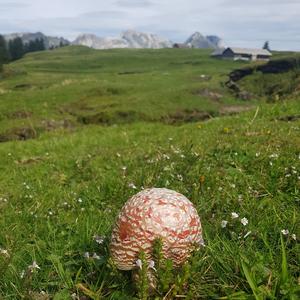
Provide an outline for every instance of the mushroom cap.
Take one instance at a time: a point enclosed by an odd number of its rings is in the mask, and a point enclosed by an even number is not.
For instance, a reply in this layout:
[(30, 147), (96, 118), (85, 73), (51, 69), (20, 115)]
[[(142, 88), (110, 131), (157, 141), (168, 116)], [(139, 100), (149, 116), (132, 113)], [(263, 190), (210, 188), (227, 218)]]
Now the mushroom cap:
[(153, 246), (154, 239), (162, 238), (162, 253), (165, 259), (171, 259), (176, 268), (185, 262), (195, 248), (195, 244), (200, 245), (203, 243), (200, 219), (196, 210), (191, 202), (183, 195), (172, 190), (161, 188), (150, 188), (142, 191), (135, 195), (126, 202), (119, 215), (112, 233), (110, 248), (111, 256), (117, 268), (124, 270), (130, 270), (136, 268), (136, 262), (141, 251), (145, 252), (147, 261), (152, 260)]

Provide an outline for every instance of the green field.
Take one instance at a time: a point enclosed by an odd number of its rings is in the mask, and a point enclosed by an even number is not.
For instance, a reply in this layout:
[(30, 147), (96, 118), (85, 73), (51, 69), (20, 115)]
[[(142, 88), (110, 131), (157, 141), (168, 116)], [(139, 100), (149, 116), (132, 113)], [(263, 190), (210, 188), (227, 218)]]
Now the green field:
[[(232, 70), (246, 66), (246, 63), (215, 60), (209, 57), (209, 51), (193, 49), (133, 50), (111, 50), (97, 51), (82, 47), (65, 47), (58, 50), (34, 53), (6, 66), (0, 85), (0, 299), (139, 299), (141, 291), (136, 292), (129, 272), (118, 272), (110, 262), (108, 250), (110, 234), (116, 216), (127, 199), (143, 188), (152, 187), (166, 187), (185, 194), (195, 205), (201, 218), (206, 246), (196, 252), (184, 270), (166, 271), (156, 294), (148, 297), (155, 299), (299, 299), (299, 275), (300, 132), (300, 97), (297, 93), (297, 87), (286, 97), (267, 97), (260, 93), (264, 85), (257, 86), (261, 78), (269, 78), (259, 74), (243, 79), (241, 85), (255, 93), (250, 101), (239, 99), (223, 84)], [(104, 241), (100, 246), (95, 240), (94, 235), (104, 236)], [(247, 218), (248, 222), (244, 227), (241, 218)], [(239, 214), (238, 218), (232, 219), (232, 212)]]

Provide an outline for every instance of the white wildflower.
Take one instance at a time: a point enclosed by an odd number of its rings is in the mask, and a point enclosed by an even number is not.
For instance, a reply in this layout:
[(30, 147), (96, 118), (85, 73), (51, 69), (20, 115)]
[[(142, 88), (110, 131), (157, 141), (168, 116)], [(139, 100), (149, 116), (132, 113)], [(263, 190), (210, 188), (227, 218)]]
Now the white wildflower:
[(278, 154), (274, 153), (270, 155), (269, 158), (273, 158), (277, 159), (278, 158)]
[(183, 176), (180, 174), (177, 175), (178, 180), (183, 181)]
[(254, 155), (257, 157), (261, 156), (260, 155), (260, 153), (258, 152)]
[(155, 262), (152, 260), (150, 260), (148, 267), (150, 269), (154, 269), (152, 270), (157, 271), (155, 267)]
[(296, 242), (297, 239), (296, 234), (292, 234), (291, 238), (292, 236), (292, 240), (293, 238)]
[(95, 253), (94, 252), (92, 258), (98, 260), (100, 259), (100, 256), (99, 256)]
[(124, 165), (121, 169), (124, 171), (128, 170), (127, 169), (126, 165), (125, 167)]
[(231, 218), (234, 219), (238, 218), (239, 216), (236, 212), (232, 212), (231, 214)]
[(36, 269), (40, 269), (40, 268), (36, 261), (33, 261), (32, 265), (29, 265), (28, 268), (31, 272), (32, 271)]
[(90, 258), (90, 256), (89, 252), (85, 252), (83, 256), (85, 257), (83, 258), (88, 258), (86, 259)]
[(288, 235), (289, 234), (289, 230), (287, 229), (282, 229), (281, 232), (283, 235)]
[(101, 244), (104, 242), (104, 237), (103, 236), (95, 235), (93, 236), (95, 237), (93, 237), (96, 242), (96, 243)]
[(20, 274), (20, 278), (23, 279), (25, 276), (25, 270), (22, 270)]
[(228, 222), (229, 221), (223, 220), (221, 222), (221, 227), (224, 228), (227, 226)]
[(245, 227), (248, 223), (248, 219), (244, 217), (244, 218), (241, 219), (241, 222)]
[(82, 203), (84, 201), (80, 198), (79, 197), (77, 201), (80, 203)]
[(142, 263), (141, 259), (137, 259), (139, 260), (136, 260), (136, 266), (141, 269), (142, 269)]
[(9, 257), (9, 255), (8, 250), (0, 248), (0, 253), (1, 255)]
[(137, 189), (137, 188), (134, 183), (130, 183), (129, 182), (128, 187), (133, 189)]

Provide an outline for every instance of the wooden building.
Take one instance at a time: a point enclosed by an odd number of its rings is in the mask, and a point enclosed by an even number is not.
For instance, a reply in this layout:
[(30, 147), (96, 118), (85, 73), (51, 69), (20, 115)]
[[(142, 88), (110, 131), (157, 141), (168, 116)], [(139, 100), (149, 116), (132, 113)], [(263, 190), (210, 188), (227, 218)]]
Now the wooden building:
[(220, 49), (218, 49), (212, 53), (213, 58), (214, 57), (225, 59), (239, 60), (254, 61), (260, 60), (267, 61), (271, 58), (272, 54), (268, 50), (264, 49), (258, 49), (242, 48), (231, 47), (224, 49), (221, 52)]

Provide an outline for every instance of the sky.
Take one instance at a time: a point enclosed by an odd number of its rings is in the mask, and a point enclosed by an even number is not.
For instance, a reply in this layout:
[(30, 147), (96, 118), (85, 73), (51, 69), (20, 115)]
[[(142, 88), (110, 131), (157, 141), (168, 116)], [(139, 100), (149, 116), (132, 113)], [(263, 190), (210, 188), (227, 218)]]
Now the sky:
[(271, 49), (282, 50), (295, 50), (300, 51), (300, 0), (173, 0), (10, 0), (0, 0), (0, 33), (4, 34), (15, 32), (35, 32), (40, 31), (48, 35), (61, 36), (73, 40), (81, 33), (91, 33), (101, 36), (118, 36), (123, 31), (128, 29), (157, 34), (163, 37), (170, 39), (174, 42), (183, 42), (193, 33), (197, 31), (205, 35), (218, 35), (223, 39), (226, 46), (247, 47), (257, 47), (261, 48), (265, 41), (269, 40)]

